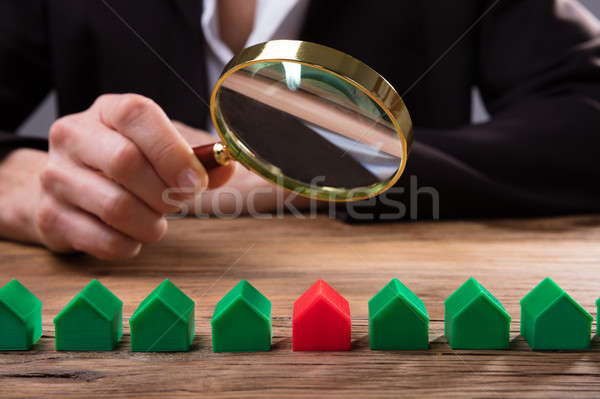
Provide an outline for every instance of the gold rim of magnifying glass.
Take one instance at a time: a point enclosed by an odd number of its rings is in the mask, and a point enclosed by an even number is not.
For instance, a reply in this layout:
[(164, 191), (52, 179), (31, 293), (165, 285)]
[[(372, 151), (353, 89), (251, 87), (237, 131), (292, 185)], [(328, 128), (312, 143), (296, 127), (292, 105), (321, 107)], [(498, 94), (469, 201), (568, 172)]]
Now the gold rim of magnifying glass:
[[(229, 155), (260, 176), (293, 192), (305, 197), (331, 201), (354, 201), (369, 198), (381, 193), (393, 186), (403, 173), (412, 142), (412, 122), (406, 106), (398, 93), (384, 78), (367, 65), (353, 57), (332, 48), (310, 42), (290, 40), (275, 40), (248, 47), (233, 58), (225, 67), (211, 94), (210, 110), (213, 123), (226, 148)], [(382, 182), (367, 186), (348, 189), (326, 186), (314, 186), (286, 176), (280, 173), (278, 168), (254, 154), (229, 128), (220, 111), (217, 94), (224, 81), (235, 72), (250, 65), (265, 62), (295, 62), (333, 74), (360, 90), (376, 103), (389, 117), (402, 143), (402, 156), (401, 163), (394, 176)]]

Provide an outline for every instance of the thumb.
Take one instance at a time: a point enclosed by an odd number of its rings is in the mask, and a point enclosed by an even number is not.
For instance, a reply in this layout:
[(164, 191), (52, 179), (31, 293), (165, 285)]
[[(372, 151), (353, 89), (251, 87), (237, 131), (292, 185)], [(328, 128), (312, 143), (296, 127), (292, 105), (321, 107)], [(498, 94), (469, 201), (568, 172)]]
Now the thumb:
[[(203, 130), (194, 128), (178, 121), (171, 121), (175, 127), (184, 138), (192, 147), (210, 144), (214, 143), (217, 140), (215, 136)], [(213, 169), (207, 167), (209, 181), (208, 185), (208, 189), (215, 189), (227, 183), (235, 172), (236, 162), (232, 162), (227, 165), (218, 167)]]

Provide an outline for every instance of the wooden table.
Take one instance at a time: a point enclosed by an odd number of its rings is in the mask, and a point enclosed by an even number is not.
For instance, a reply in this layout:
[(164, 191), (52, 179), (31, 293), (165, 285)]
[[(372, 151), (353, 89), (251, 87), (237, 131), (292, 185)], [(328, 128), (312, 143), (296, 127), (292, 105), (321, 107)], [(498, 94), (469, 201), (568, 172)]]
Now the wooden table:
[[(43, 301), (43, 336), (30, 352), (0, 352), (0, 397), (108, 397), (162, 397), (207, 395), (225, 397), (350, 396), (504, 397), (509, 396), (600, 397), (600, 344), (595, 337), (591, 352), (533, 352), (518, 334), (520, 313), (519, 300), (544, 277), (550, 276), (595, 316), (595, 301), (600, 295), (600, 216), (585, 216), (537, 220), (418, 223), (351, 226), (324, 217), (303, 220), (291, 217), (257, 220), (242, 218), (234, 220), (178, 220), (170, 222), (170, 232), (161, 244), (146, 247), (134, 261), (115, 263), (102, 262), (83, 255), (57, 257), (40, 248), (0, 241), (0, 285), (16, 277)], [(91, 279), (96, 277), (124, 301), (124, 338), (117, 350), (110, 352), (54, 352), (53, 316)], [(451, 351), (443, 334), (443, 300), (471, 275), (494, 293), (513, 316), (510, 351)], [(196, 301), (196, 336), (192, 351), (185, 353), (130, 353), (128, 319), (142, 299), (167, 276)], [(215, 354), (211, 352), (210, 319), (216, 302), (243, 277), (249, 280), (273, 302), (273, 351), (261, 353)], [(324, 278), (349, 300), (353, 321), (353, 351), (341, 353), (296, 353), (291, 351), (291, 317), (293, 301), (319, 277)], [(368, 341), (368, 300), (393, 277), (397, 277), (423, 299), (431, 318), (430, 333), (431, 348), (427, 351), (397, 352), (370, 351)]]

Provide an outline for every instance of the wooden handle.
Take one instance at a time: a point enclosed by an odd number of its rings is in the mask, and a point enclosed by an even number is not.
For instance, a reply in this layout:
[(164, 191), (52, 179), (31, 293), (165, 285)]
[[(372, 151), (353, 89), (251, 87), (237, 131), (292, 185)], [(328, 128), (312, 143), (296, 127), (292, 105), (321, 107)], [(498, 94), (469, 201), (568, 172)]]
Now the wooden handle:
[(214, 147), (216, 143), (198, 146), (192, 148), (197, 158), (203, 165), (207, 172), (222, 166), (215, 157)]

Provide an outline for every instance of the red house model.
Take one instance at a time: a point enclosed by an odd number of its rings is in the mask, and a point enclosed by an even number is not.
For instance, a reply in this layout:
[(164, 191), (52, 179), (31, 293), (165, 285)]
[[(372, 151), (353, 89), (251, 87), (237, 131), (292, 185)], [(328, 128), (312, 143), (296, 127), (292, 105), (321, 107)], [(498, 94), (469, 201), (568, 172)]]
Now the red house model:
[(293, 351), (339, 351), (351, 349), (351, 319), (348, 301), (323, 280), (319, 279), (302, 295), (294, 302), (293, 317)]

